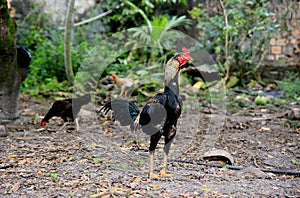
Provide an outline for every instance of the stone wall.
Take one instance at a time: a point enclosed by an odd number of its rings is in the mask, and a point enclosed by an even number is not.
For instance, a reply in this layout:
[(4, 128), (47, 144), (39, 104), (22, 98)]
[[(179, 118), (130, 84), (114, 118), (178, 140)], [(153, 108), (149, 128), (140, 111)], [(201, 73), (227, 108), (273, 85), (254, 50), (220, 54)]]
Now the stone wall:
[(282, 20), (282, 24), (283, 30), (279, 32), (270, 40), (270, 49), (263, 66), (285, 67), (289, 67), (291, 66), (296, 67), (300, 70), (300, 1), (298, 0), (294, 1), (292, 0), (271, 0), (270, 10), (274, 12), (277, 20)]
[[(33, 4), (38, 4), (43, 5), (43, 11), (44, 13), (48, 13), (52, 20), (53, 21), (60, 26), (63, 26), (64, 24), (65, 17), (66, 13), (66, 8), (68, 1), (69, 0), (8, 0), (8, 8), (9, 6), (11, 16), (15, 17), (16, 18), (24, 18), (33, 8)], [(84, 14), (85, 12), (96, 4), (97, 0), (76, 0), (75, 3), (74, 7), (76, 11), (75, 14), (75, 21), (78, 21), (80, 16)]]

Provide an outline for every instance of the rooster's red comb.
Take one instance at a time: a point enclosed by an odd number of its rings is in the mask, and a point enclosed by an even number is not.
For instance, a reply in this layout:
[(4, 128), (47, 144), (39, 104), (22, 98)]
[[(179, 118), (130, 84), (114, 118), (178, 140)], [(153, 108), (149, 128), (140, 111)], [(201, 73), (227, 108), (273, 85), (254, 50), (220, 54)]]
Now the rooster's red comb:
[(112, 76), (111, 74), (112, 78), (116, 78), (116, 74), (112, 74)]
[(190, 52), (187, 48), (183, 47), (182, 50), (182, 51), (185, 55), (190, 56)]

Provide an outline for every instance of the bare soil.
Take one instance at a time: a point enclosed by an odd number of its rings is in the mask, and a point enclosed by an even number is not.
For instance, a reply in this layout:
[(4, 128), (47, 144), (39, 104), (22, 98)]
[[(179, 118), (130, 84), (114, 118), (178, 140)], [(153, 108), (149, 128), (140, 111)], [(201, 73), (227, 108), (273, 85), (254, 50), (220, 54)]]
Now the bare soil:
[[(10, 132), (9, 136), (0, 138), (0, 197), (7, 197), (300, 197), (300, 175), (277, 174), (261, 172), (257, 169), (278, 170), (285, 170), (293, 172), (300, 172), (300, 134), (299, 121), (289, 121), (284, 114), (299, 104), (293, 103), (286, 105), (257, 106), (253, 105), (246, 108), (234, 108), (234, 102), (228, 104), (226, 119), (221, 125), (216, 125), (217, 117), (224, 118), (224, 114), (211, 114), (208, 105), (202, 105), (200, 110), (195, 110), (190, 100), (185, 101), (186, 106), (179, 123), (177, 136), (171, 148), (167, 171), (175, 175), (171, 178), (162, 178), (158, 180), (149, 180), (147, 175), (148, 169), (148, 151), (149, 137), (143, 133), (132, 133), (129, 128), (120, 126), (109, 117), (101, 116), (97, 117), (94, 111), (100, 107), (94, 104), (90, 104), (84, 107), (79, 116), (80, 131), (76, 132), (73, 125), (69, 125), (63, 130), (58, 130), (63, 123), (59, 118), (51, 120), (46, 129), (41, 129), (38, 124), (51, 105), (51, 102), (35, 100), (21, 95), (20, 101), (21, 117), (13, 123), (7, 126)], [(203, 153), (215, 148), (225, 150), (233, 156), (235, 167), (249, 168), (242, 170), (230, 170), (227, 165), (220, 161), (207, 162), (202, 159)], [(157, 148), (155, 161), (156, 165), (155, 171), (159, 171), (162, 163), (163, 147), (162, 139)], [(220, 168), (173, 161), (182, 160), (206, 163), (222, 163), (224, 167)]]

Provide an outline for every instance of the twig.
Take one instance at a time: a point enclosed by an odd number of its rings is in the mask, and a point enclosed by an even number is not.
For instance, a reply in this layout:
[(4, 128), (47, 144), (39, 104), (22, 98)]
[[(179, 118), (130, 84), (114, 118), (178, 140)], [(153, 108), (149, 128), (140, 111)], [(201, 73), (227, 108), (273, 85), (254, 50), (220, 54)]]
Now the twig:
[[(125, 4), (123, 3), (121, 3), (121, 4), (112, 9), (98, 15), (94, 17), (87, 19), (83, 21), (79, 22), (73, 24), (73, 27), (76, 27), (89, 23), (99, 19), (111, 13), (112, 13), (113, 9), (117, 9)], [(65, 27), (59, 27), (59, 29), (65, 29)]]
[(13, 164), (7, 164), (2, 166), (1, 165), (0, 170), (2, 169), (5, 169), (13, 167)]
[(89, 23), (105, 16), (113, 12), (111, 11), (113, 10), (108, 10), (110, 11), (107, 11), (96, 16), (86, 20), (79, 22), (74, 24), (74, 28), (75, 27), (86, 24), (87, 23)]
[(20, 140), (27, 141), (39, 139), (53, 139), (53, 137), (41, 136), (37, 137), (20, 137), (12, 138), (10, 139)]
[(0, 169), (0, 172), (11, 173), (35, 173), (31, 171), (21, 170), (13, 170), (15, 169), (11, 170)]
[(46, 131), (46, 128), (40, 128), (33, 131), (34, 132), (39, 132)]
[(259, 168), (259, 164), (258, 166), (257, 161), (254, 155), (252, 156), (254, 164), (257, 168)]

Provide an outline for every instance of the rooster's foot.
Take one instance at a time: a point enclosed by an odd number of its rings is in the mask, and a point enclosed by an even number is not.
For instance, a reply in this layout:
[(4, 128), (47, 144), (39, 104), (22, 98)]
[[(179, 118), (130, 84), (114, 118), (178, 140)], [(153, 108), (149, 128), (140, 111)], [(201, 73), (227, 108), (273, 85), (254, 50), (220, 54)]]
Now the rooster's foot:
[(160, 177), (160, 175), (153, 173), (149, 173), (149, 179), (159, 179)]
[(167, 174), (165, 170), (163, 168), (159, 173), (160, 176), (163, 177), (173, 177), (173, 174)]

